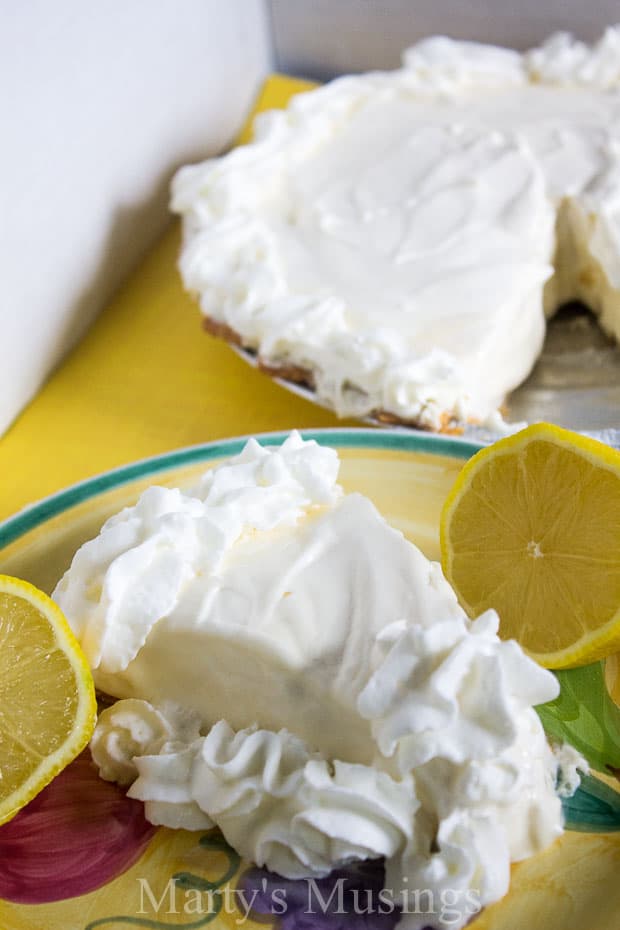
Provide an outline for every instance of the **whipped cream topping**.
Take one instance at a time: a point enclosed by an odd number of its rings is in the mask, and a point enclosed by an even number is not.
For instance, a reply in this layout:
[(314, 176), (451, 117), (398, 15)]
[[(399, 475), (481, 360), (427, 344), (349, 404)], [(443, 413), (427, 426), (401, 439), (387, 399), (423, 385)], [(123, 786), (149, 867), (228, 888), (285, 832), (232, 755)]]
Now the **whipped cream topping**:
[(164, 704), (161, 711), (141, 700), (127, 699), (108, 707), (99, 717), (99, 722), (105, 721), (94, 733), (90, 743), (91, 754), (100, 771), (102, 778), (122, 784), (131, 784), (139, 773), (134, 762), (137, 757), (162, 751), (167, 753), (192, 742), (200, 736), (200, 718), (172, 704)]
[[(222, 720), (204, 737), (182, 751), (143, 756), (134, 760), (140, 774), (128, 794), (147, 802), (147, 813), (161, 814), (159, 802), (170, 803), (177, 795), (183, 804), (193, 801), (220, 827), (228, 842), (242, 855), (289, 878), (327, 875), (337, 863), (393, 855), (411, 834), (417, 801), (409, 779), (395, 779), (373, 768), (339, 761), (329, 762), (309, 750), (306, 744), (287, 731), (273, 732), (249, 728), (236, 733)], [(110, 725), (102, 719), (103, 730)]]
[(105, 523), (98, 537), (82, 546), (75, 555), (71, 569), (57, 587), (54, 597), (73, 618), (91, 668), (115, 672), (124, 670), (137, 655), (155, 624), (175, 611), (191, 580), (199, 579), (207, 569), (216, 576), (236, 542), (247, 539), (253, 533), (294, 525), (306, 511), (333, 503), (342, 493), (335, 481), (339, 465), (336, 452), (313, 442), (306, 443), (294, 432), (280, 450), (265, 449), (251, 438), (242, 453), (220, 468), (207, 472), (196, 489), (184, 494), (179, 488), (151, 487), (144, 492), (134, 507), (126, 508)]
[(523, 56), (514, 50), (471, 41), (456, 41), (444, 36), (434, 36), (420, 41), (414, 46), (404, 51), (402, 58), (404, 68), (414, 85), (419, 87), (421, 92), (425, 87), (433, 92), (454, 92), (467, 87), (494, 87), (503, 88), (510, 85), (521, 85), (526, 79), (526, 66)]
[(473, 759), (482, 760), (496, 756), (515, 742), (518, 730), (518, 711), (552, 700), (558, 693), (557, 681), (527, 657), (515, 641), (502, 642), (498, 636), (499, 620), (495, 611), (487, 611), (472, 624), (463, 616), (448, 621), (440, 617), (428, 628), (402, 621), (384, 628), (377, 637), (377, 644), (386, 653), (357, 700), (360, 713), (372, 722), (372, 733), (382, 754), (390, 758), (397, 752), (397, 768), (402, 774), (439, 756), (457, 764)]
[(548, 83), (590, 86), (598, 90), (618, 87), (620, 83), (620, 27), (608, 27), (598, 42), (592, 46), (577, 40), (567, 32), (560, 32), (553, 35), (539, 48), (525, 54), (525, 63), (530, 79)]
[[(217, 825), (234, 848), (247, 858), (290, 878), (320, 876), (355, 859), (386, 857), (388, 880), (398, 905), (406, 888), (452, 889), (466, 921), (467, 903), (475, 893), (483, 906), (507, 891), (510, 863), (544, 848), (562, 831), (561, 806), (554, 790), (558, 768), (532, 706), (557, 696), (557, 679), (527, 658), (516, 643), (499, 641), (495, 613), (468, 620), (440, 571), (357, 494), (344, 495), (337, 483), (337, 454), (293, 434), (280, 448), (264, 448), (251, 440), (240, 455), (212, 469), (192, 490), (149, 489), (138, 502), (106, 523), (97, 539), (85, 544), (54, 594), (93, 661), (96, 684), (122, 699), (101, 714), (91, 746), (102, 777), (128, 785), (153, 823), (195, 830)], [(153, 583), (163, 555), (180, 560), (174, 587)]]
[(587, 300), (610, 332), (620, 336), (620, 209), (620, 133), (619, 28), (614, 28), (592, 49), (561, 34), (528, 54), (440, 37), (423, 41), (405, 53), (401, 70), (344, 78), (293, 99), (287, 109), (258, 117), (254, 142), (224, 156), (180, 169), (173, 182), (172, 208), (184, 217), (185, 238), (179, 266), (187, 288), (199, 295), (203, 313), (232, 329), (271, 366), (294, 364), (307, 370), (319, 395), (342, 414), (361, 415), (381, 410), (435, 429), (447, 420), (488, 419), (506, 394), (526, 377), (539, 353), (544, 335), (544, 312), (573, 297)]
[[(558, 766), (548, 746), (538, 718), (529, 705), (525, 706), (526, 695), (547, 700), (558, 692), (554, 677), (517, 654), (507, 660), (520, 680), (505, 680), (502, 697), (512, 702), (513, 714), (507, 726), (488, 727), (497, 734), (495, 751), (487, 740), (472, 739), (455, 764), (451, 744), (439, 738), (426, 762), (408, 769), (406, 741), (420, 736), (414, 720), (396, 743), (397, 772), (388, 757), (378, 752), (371, 766), (326, 759), (289, 731), (271, 732), (252, 726), (236, 732), (222, 719), (204, 736), (192, 737), (193, 722), (182, 724), (187, 740), (174, 739), (162, 744), (158, 735), (127, 760), (117, 754), (130, 716), (134, 718), (132, 732), (149, 725), (154, 713), (164, 716), (145, 701), (122, 700), (102, 713), (95, 732), (96, 759), (103, 777), (120, 781), (130, 764), (138, 775), (128, 794), (145, 802), (147, 819), (166, 826), (198, 830), (216, 824), (239, 854), (288, 878), (321, 877), (353, 860), (386, 857), (386, 884), (396, 905), (405, 906), (408, 893), (423, 887), (439, 897), (447, 891), (464, 918), (445, 926), (462, 926), (472, 911), (467, 909), (474, 897), (480, 907), (501, 898), (508, 890), (510, 862), (527, 857), (548, 844), (561, 833), (561, 804), (553, 789)], [(485, 617), (479, 631), (473, 622), (471, 635), (493, 641), (492, 627), (497, 618)], [(468, 701), (480, 702), (480, 695), (463, 695), (455, 716), (468, 716)], [(404, 918), (402, 927), (423, 928), (429, 914)], [(412, 665), (421, 660), (409, 650), (402, 662)], [(511, 645), (494, 639), (498, 654)], [(178, 709), (169, 708), (180, 722), (184, 719)], [(484, 708), (479, 708), (479, 716), (493, 716)], [(427, 733), (433, 730), (433, 720), (427, 720)]]
[(195, 489), (150, 488), (136, 504), (107, 521), (98, 537), (82, 546), (54, 594), (82, 643), (99, 689), (118, 697), (140, 697), (159, 705), (168, 700), (187, 707), (212, 724), (223, 717), (237, 730), (253, 722), (273, 731), (289, 726), (289, 708), (296, 707), (296, 734), (331, 758), (367, 763), (373, 758), (370, 723), (358, 715), (355, 701), (370, 672), (372, 639), (383, 626), (404, 617), (430, 625), (436, 616), (457, 617), (462, 612), (441, 571), (384, 521), (371, 502), (358, 494), (344, 495), (336, 482), (339, 463), (336, 452), (293, 435), (279, 448), (263, 448), (252, 439), (241, 454), (208, 473)]

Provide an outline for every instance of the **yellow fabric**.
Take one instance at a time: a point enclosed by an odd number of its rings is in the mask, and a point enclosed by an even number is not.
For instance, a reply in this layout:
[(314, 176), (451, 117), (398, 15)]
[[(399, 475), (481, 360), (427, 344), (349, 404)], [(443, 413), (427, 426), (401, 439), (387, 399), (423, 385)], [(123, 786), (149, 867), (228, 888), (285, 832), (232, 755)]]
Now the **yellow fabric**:
[[(184, 293), (176, 267), (180, 236), (176, 222), (105, 310), (81, 342), (0, 441), (0, 520), (29, 503), (69, 484), (127, 462), (176, 448), (219, 438), (271, 430), (339, 425), (334, 415), (289, 393), (238, 358), (228, 346), (202, 332), (200, 312), (194, 300)], [(275, 75), (267, 80), (253, 113), (284, 105), (293, 93), (313, 86), (305, 82)], [(249, 139), (249, 122), (239, 140)]]

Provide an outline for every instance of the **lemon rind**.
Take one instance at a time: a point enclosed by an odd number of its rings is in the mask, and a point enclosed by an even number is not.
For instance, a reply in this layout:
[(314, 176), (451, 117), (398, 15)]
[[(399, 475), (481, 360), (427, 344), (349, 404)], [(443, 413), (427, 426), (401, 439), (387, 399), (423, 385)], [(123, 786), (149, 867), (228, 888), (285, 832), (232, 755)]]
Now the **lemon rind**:
[[(442, 510), (439, 527), (441, 563), (444, 574), (453, 587), (461, 605), (471, 618), (474, 612), (472, 606), (463, 599), (452, 580), (453, 559), (448, 542), (448, 529), (456, 504), (471, 485), (474, 476), (487, 459), (514, 453), (534, 441), (547, 440), (573, 451), (577, 450), (593, 465), (606, 468), (620, 478), (620, 451), (591, 438), (549, 423), (536, 423), (515, 434), (502, 438), (495, 443), (480, 450), (465, 463), (447, 497)], [(551, 652), (534, 652), (521, 643), (523, 649), (534, 660), (548, 669), (560, 669), (580, 666), (602, 659), (620, 649), (620, 609), (596, 631), (587, 633), (565, 648)]]
[(5, 575), (0, 575), (0, 591), (25, 599), (44, 614), (53, 630), (57, 644), (67, 657), (75, 673), (78, 692), (78, 701), (71, 735), (50, 755), (46, 756), (26, 780), (0, 803), (0, 825), (9, 821), (47, 785), (87, 746), (95, 726), (97, 710), (95, 690), (90, 669), (77, 640), (61, 610), (50, 597), (28, 582)]

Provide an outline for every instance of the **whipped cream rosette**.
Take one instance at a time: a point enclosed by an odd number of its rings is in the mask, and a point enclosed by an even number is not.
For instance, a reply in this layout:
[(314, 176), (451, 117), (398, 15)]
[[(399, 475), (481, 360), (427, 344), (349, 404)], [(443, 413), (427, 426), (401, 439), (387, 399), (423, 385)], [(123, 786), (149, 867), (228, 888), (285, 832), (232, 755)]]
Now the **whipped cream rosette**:
[(533, 706), (557, 696), (557, 679), (528, 659), (516, 643), (499, 641), (495, 613), (468, 621), (439, 568), (382, 518), (370, 501), (358, 494), (345, 495), (337, 484), (338, 454), (292, 434), (280, 448), (262, 447), (251, 439), (241, 454), (209, 471), (193, 490), (153, 488), (103, 526), (99, 536), (81, 547), (54, 595), (71, 622), (91, 663), (97, 685), (121, 700), (102, 713), (91, 745), (102, 777), (130, 784), (129, 794), (144, 801), (151, 822), (196, 830), (216, 824), (239, 854), (288, 878), (319, 877), (353, 860), (386, 857), (386, 885), (408, 928), (427, 926), (430, 916), (406, 913), (406, 893), (417, 887), (454, 896), (465, 923), (473, 894), (482, 906), (501, 897), (508, 888), (510, 863), (547, 846), (562, 830), (561, 803), (554, 790), (558, 767)]

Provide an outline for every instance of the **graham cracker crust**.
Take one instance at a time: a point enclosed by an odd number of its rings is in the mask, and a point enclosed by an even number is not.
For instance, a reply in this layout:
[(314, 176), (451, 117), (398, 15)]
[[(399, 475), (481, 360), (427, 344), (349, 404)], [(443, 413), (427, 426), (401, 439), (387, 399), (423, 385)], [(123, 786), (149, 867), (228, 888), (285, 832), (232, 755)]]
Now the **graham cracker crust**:
[[(405, 419), (389, 411), (382, 409), (372, 410), (369, 416), (381, 424), (407, 427), (431, 433), (435, 432), (446, 435), (461, 435), (463, 431), (463, 426), (456, 423), (447, 412), (440, 415), (440, 427), (436, 431), (426, 423), (413, 419)], [(257, 363), (259, 370), (268, 375), (299, 385), (304, 385), (310, 390), (315, 391), (315, 381), (313, 372), (309, 369), (289, 363), (278, 365), (264, 360), (257, 356)], [(208, 316), (203, 316), (202, 326), (209, 335), (223, 340), (232, 345), (254, 352), (254, 348), (245, 344), (240, 334), (226, 323), (219, 322)]]

